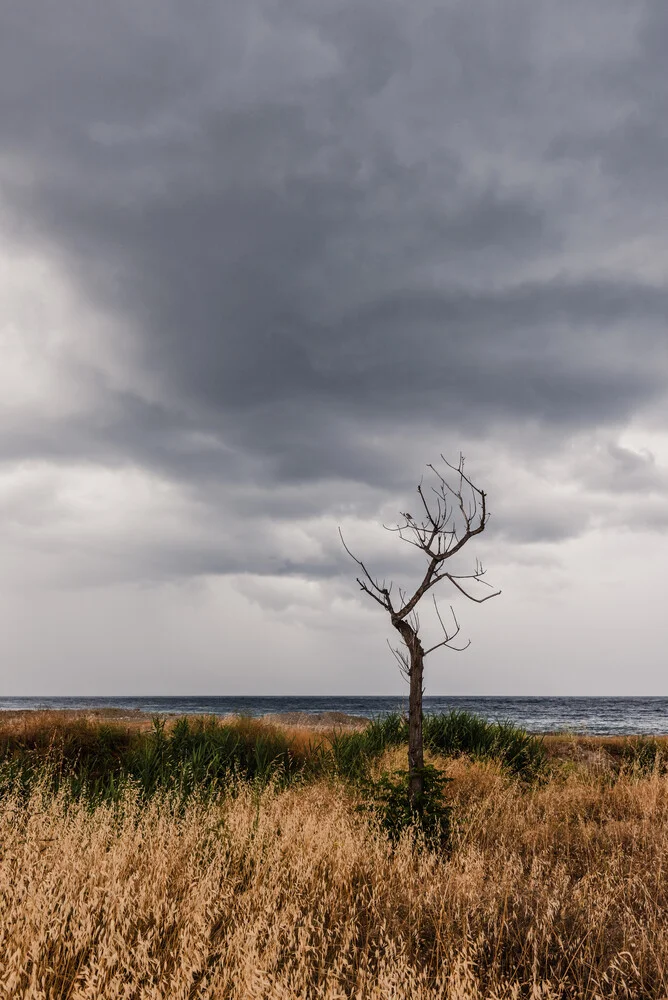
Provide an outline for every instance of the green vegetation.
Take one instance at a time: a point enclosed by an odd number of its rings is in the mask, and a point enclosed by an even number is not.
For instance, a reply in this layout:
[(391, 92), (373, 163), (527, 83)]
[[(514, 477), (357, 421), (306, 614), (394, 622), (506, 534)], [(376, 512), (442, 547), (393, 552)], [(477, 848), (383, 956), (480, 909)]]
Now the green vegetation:
[(214, 718), (180, 719), (168, 730), (164, 720), (156, 717), (149, 732), (125, 728), (119, 724), (93, 725), (82, 719), (51, 730), (31, 729), (26, 733), (0, 733), (0, 793), (18, 785), (27, 792), (37, 779), (48, 773), (55, 791), (63, 787), (75, 798), (83, 795), (95, 802), (116, 800), (128, 784), (133, 784), (145, 797), (160, 791), (174, 792), (185, 798), (193, 793), (220, 794), (240, 780), (255, 780), (265, 783), (271, 779), (289, 780), (307, 772), (308, 759), (291, 744), (285, 732), (244, 719), (232, 724), (222, 724)]
[(542, 739), (507, 721), (490, 723), (474, 714), (463, 711), (454, 711), (445, 715), (432, 715), (424, 718), (425, 742), (430, 749), (445, 756), (457, 756), (466, 755), (476, 759), (498, 759), (511, 774), (527, 780), (537, 777), (545, 768), (547, 757)]
[(623, 762), (631, 771), (641, 775), (646, 775), (654, 772), (665, 773), (668, 767), (668, 758), (666, 752), (666, 746), (661, 744), (656, 738), (639, 736), (631, 738), (624, 743), (621, 756)]
[[(183, 803), (193, 795), (215, 799), (238, 787), (240, 781), (283, 786), (323, 778), (338, 778), (353, 788), (367, 810), (375, 815), (382, 829), (395, 841), (407, 827), (421, 830), (427, 841), (445, 846), (449, 837), (450, 811), (443, 796), (447, 778), (432, 764), (423, 769), (424, 793), (411, 802), (408, 772), (381, 770), (383, 754), (408, 743), (407, 720), (397, 713), (375, 720), (362, 732), (338, 731), (319, 737), (309, 731), (282, 729), (247, 717), (225, 722), (212, 717), (179, 719), (172, 726), (156, 716), (150, 731), (116, 722), (99, 724), (82, 718), (55, 721), (0, 731), (0, 795), (19, 789), (27, 797), (37, 781), (46, 779), (53, 791), (63, 790), (71, 799), (83, 798), (91, 804), (118, 801), (130, 786), (145, 798), (164, 791)], [(440, 757), (465, 756), (498, 760), (509, 774), (531, 781), (546, 765), (542, 741), (507, 723), (492, 724), (463, 711), (443, 716), (427, 716), (424, 721), (425, 746)]]
[[(497, 759), (509, 773), (526, 780), (532, 780), (541, 774), (548, 762), (543, 740), (508, 722), (490, 722), (472, 713), (464, 711), (453, 711), (443, 715), (425, 715), (423, 725), (425, 747), (434, 753), (447, 757), (469, 756), (474, 759)], [(361, 776), (366, 773), (366, 764), (389, 748), (406, 744), (408, 737), (408, 722), (399, 712), (373, 721), (367, 729), (360, 733), (340, 735), (334, 743), (332, 749), (339, 771), (347, 777)]]
[[(47, 771), (54, 789), (63, 788), (74, 798), (84, 795), (95, 802), (116, 800), (128, 784), (145, 796), (165, 790), (183, 797), (197, 794), (219, 796), (242, 780), (263, 784), (270, 782), (284, 786), (322, 778), (336, 778), (368, 792), (373, 801), (390, 796), (389, 787), (370, 790), (385, 766), (384, 755), (407, 744), (407, 721), (399, 712), (374, 720), (362, 731), (334, 730), (323, 734), (293, 727), (281, 728), (248, 717), (222, 721), (213, 717), (182, 718), (173, 723), (155, 717), (151, 730), (143, 725), (60, 717), (28, 718), (19, 725), (0, 726), (0, 795), (17, 786), (28, 792), (37, 778)], [(567, 737), (539, 738), (508, 722), (490, 722), (462, 710), (442, 715), (427, 715), (424, 719), (424, 744), (435, 759), (461, 757), (498, 762), (507, 776), (531, 783), (556, 766), (553, 745), (564, 742), (564, 752), (556, 755), (574, 762)], [(601, 757), (612, 776), (622, 770), (643, 775), (667, 768), (668, 743), (654, 738), (634, 737), (599, 740)], [(395, 785), (403, 780), (398, 771), (386, 779)], [(584, 750), (592, 738), (577, 738), (575, 742)]]
[(422, 791), (416, 801), (412, 802), (409, 794), (408, 771), (404, 770), (392, 773), (384, 770), (378, 780), (365, 779), (359, 785), (364, 798), (358, 809), (374, 815), (380, 827), (396, 845), (407, 829), (420, 836), (427, 846), (433, 849), (446, 850), (450, 844), (452, 807), (444, 801), (444, 789), (450, 779), (434, 766), (427, 764), (422, 769)]

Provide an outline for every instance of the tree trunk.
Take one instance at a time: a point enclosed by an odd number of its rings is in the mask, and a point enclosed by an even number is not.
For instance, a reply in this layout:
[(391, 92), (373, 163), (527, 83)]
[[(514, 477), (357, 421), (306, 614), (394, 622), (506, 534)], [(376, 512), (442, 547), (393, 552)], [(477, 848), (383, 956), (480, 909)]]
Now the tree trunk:
[(422, 799), (424, 789), (423, 718), (422, 704), (423, 690), (424, 651), (416, 632), (405, 620), (395, 617), (391, 620), (395, 628), (399, 631), (408, 650), (410, 660), (409, 675), (409, 739), (408, 756), (409, 774), (408, 778), (409, 800), (412, 808), (416, 808)]
[(416, 635), (413, 644), (410, 649), (409, 732), (408, 762), (409, 766), (409, 798), (411, 806), (415, 808), (422, 799), (424, 786), (423, 770), (424, 766), (423, 743), (423, 713), (422, 709), (424, 654), (420, 643)]

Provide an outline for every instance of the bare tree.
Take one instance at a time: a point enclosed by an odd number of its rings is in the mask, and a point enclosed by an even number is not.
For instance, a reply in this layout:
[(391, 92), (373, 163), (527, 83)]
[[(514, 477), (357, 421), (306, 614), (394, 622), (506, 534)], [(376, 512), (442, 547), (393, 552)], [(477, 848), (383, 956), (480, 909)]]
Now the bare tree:
[[(480, 603), (499, 595), (500, 590), (478, 596), (470, 590), (477, 584), (489, 585), (483, 578), (486, 571), (477, 559), (473, 573), (457, 574), (447, 570), (446, 565), (473, 537), (483, 532), (489, 519), (485, 493), (473, 484), (464, 471), (464, 458), (460, 455), (458, 466), (453, 466), (441, 455), (446, 471), (443, 475), (432, 463), (427, 466), (435, 478), (435, 484), (426, 491), (422, 480), (417, 488), (421, 511), (420, 517), (400, 512), (403, 522), (385, 528), (398, 534), (401, 540), (420, 550), (428, 560), (426, 573), (410, 598), (402, 588), (397, 588), (397, 595), (393, 598), (394, 585), (373, 577), (362, 560), (353, 555), (339, 530), (343, 547), (360, 568), (361, 574), (357, 579), (361, 589), (389, 613), (392, 626), (401, 634), (403, 648), (391, 648), (409, 685), (409, 794), (411, 806), (415, 808), (421, 800), (424, 788), (423, 717), (422, 713), (424, 660), (427, 655), (441, 647), (462, 651), (470, 645), (470, 640), (463, 646), (454, 643), (461, 630), (451, 605), (452, 626), (446, 628), (433, 595), (435, 611), (444, 637), (425, 650), (419, 637), (420, 627), (417, 606), (426, 593), (439, 582), (447, 580), (469, 600)], [(454, 485), (449, 482), (447, 469), (456, 475)]]

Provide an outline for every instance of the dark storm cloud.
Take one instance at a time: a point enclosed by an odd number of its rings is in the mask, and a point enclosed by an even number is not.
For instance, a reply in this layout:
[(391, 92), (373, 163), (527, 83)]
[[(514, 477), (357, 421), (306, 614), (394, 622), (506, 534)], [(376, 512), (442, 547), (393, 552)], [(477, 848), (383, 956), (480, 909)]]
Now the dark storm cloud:
[(612, 60), (600, 66), (598, 84), (605, 89), (617, 111), (614, 120), (590, 120), (586, 124), (577, 117), (551, 142), (550, 151), (556, 158), (572, 158), (581, 164), (594, 163), (604, 177), (615, 181), (615, 200), (620, 202), (626, 195), (634, 200), (644, 225), (651, 224), (651, 213), (664, 210), (654, 199), (665, 196), (665, 166), (668, 153), (668, 89), (665, 76), (665, 52), (668, 45), (668, 11), (664, 4), (650, 2), (638, 6), (644, 15), (639, 21), (633, 45), (624, 57)]
[(613, 442), (608, 442), (605, 446), (598, 448), (585, 467), (579, 470), (579, 478), (589, 489), (615, 495), (631, 494), (644, 495), (665, 495), (668, 490), (668, 475), (657, 463), (656, 458), (649, 450), (638, 452), (621, 446)]
[[(646, 66), (659, 67), (663, 51), (648, 23), (639, 18), (628, 46), (622, 37), (629, 27), (623, 7), (601, 3), (594, 8), (609, 27), (591, 52), (573, 46), (580, 8), (566, 4), (560, 14), (530, 2), (449, 4), (319, 3), (189, 5), (113, 2), (95, 7), (71, 0), (47, 7), (30, 2), (6, 4), (0, 14), (0, 177), (13, 240), (47, 246), (61, 257), (81, 294), (136, 331), (143, 370), (156, 373), (166, 392), (161, 404), (101, 386), (98, 415), (0, 435), (2, 455), (135, 463), (179, 477), (214, 499), (213, 481), (289, 484), (338, 478), (395, 487), (415, 472), (391, 446), (398, 429), (445, 428), (453, 440), (461, 433), (512, 439), (513, 428), (534, 420), (556, 438), (606, 424), (617, 425), (666, 392), (666, 288), (630, 273), (622, 280), (605, 266), (609, 229), (579, 273), (566, 273), (564, 262), (590, 209), (594, 239), (598, 217), (575, 171), (554, 177), (550, 171), (594, 148), (625, 178), (624, 211), (648, 211), (637, 165), (657, 157), (656, 148), (641, 138), (664, 128), (667, 85)], [(563, 537), (562, 525), (532, 526), (529, 539)], [(609, 123), (626, 99), (629, 111), (612, 131)]]

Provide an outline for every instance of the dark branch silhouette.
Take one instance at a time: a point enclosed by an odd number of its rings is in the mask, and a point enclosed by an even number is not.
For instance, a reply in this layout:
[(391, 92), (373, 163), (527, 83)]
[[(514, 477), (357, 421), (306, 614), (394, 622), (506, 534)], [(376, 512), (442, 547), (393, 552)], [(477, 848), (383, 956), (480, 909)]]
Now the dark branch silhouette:
[(476, 559), (474, 572), (466, 574), (449, 573), (444, 564), (458, 553), (470, 540), (484, 531), (489, 519), (486, 494), (476, 486), (464, 471), (464, 459), (462, 454), (456, 467), (440, 455), (445, 468), (454, 474), (455, 486), (448, 479), (448, 472), (442, 473), (432, 463), (427, 466), (436, 480), (426, 495), (422, 479), (417, 488), (422, 513), (419, 518), (408, 512), (400, 512), (401, 523), (383, 527), (397, 535), (404, 542), (422, 551), (428, 560), (423, 579), (409, 598), (402, 588), (397, 589), (399, 601), (395, 608), (391, 597), (392, 585), (373, 577), (362, 560), (350, 551), (339, 527), (339, 532), (344, 549), (362, 571), (356, 580), (362, 590), (389, 613), (392, 626), (400, 633), (404, 648), (390, 648), (409, 684), (409, 790), (412, 806), (420, 801), (423, 793), (423, 774), (424, 764), (422, 719), (424, 657), (440, 647), (462, 652), (471, 644), (469, 639), (464, 646), (452, 644), (461, 630), (452, 605), (450, 609), (454, 626), (451, 632), (446, 627), (433, 594), (434, 605), (444, 638), (425, 650), (419, 638), (420, 624), (416, 608), (423, 596), (440, 581), (447, 580), (468, 600), (481, 604), (501, 593), (497, 590), (480, 596), (470, 590), (479, 584), (491, 589), (491, 585), (484, 579), (485, 571), (481, 562)]

